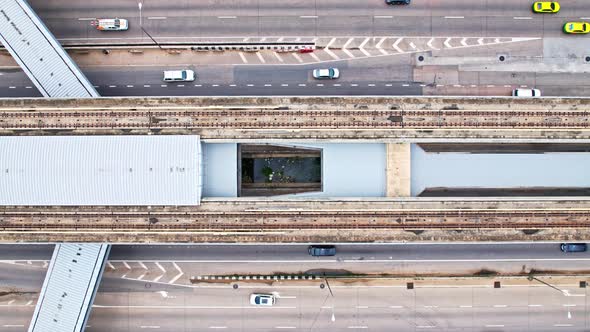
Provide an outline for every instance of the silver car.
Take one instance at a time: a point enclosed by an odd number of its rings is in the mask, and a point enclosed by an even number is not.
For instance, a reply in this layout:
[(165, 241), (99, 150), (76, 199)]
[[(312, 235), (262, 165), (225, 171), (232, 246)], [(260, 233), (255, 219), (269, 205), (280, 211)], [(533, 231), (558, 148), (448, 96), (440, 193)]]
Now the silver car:
[(275, 303), (275, 299), (274, 295), (270, 294), (261, 294), (255, 293), (250, 295), (250, 303), (251, 305), (260, 306), (271, 306)]
[(339, 78), (340, 74), (339, 70), (336, 68), (327, 68), (325, 69), (314, 69), (312, 74), (315, 79), (335, 79)]

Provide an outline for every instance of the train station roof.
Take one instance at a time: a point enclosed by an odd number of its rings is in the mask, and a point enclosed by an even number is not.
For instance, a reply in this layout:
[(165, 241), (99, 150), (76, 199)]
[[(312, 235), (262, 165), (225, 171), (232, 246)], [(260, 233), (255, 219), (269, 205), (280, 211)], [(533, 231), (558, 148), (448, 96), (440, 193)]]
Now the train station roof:
[(199, 136), (192, 135), (114, 136), (0, 136), (0, 205), (9, 206), (23, 205), (30, 206), (82, 206), (89, 205), (104, 206), (199, 205), (201, 194), (201, 149)]

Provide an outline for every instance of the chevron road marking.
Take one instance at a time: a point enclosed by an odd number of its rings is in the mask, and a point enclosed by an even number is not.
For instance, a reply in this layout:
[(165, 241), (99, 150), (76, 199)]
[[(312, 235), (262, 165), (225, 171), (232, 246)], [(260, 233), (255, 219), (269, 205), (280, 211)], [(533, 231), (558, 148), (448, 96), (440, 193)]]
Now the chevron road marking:
[(337, 60), (341, 59), (327, 47), (323, 49), (325, 50), (324, 51), (334, 59)]
[(274, 56), (276, 57), (279, 62), (283, 62), (284, 61), (280, 55), (276, 52), (273, 52)]
[(264, 58), (260, 52), (256, 52), (256, 54), (259, 59), (262, 63), (266, 63), (265, 59)]
[(479, 45), (483, 45), (484, 43), (483, 42), (483, 38), (479, 38), (477, 41)]
[(368, 51), (364, 50), (364, 46), (369, 42), (371, 38), (369, 37), (367, 37), (361, 44), (359, 47), (360, 51), (367, 56), (371, 56), (371, 55)]
[(449, 48), (453, 48), (454, 47), (450, 44), (451, 38), (447, 38), (444, 42), (445, 47)]
[(411, 48), (415, 50), (416, 49), (416, 45), (412, 42), (409, 43), (409, 44)]
[(300, 63), (304, 62), (303, 61), (300, 56), (296, 53), (292, 53), (293, 57)]
[(346, 53), (349, 57), (354, 58), (355, 58), (354, 54), (347, 49), (343, 48), (342, 51)]
[(433, 43), (435, 39), (434, 38), (430, 38), (430, 39), (427, 44), (428, 47), (434, 50), (439, 50), (438, 48), (434, 47), (432, 43)]
[(467, 44), (467, 38), (462, 38), (461, 43), (462, 45), (468, 47), (466, 46), (470, 46)]
[(398, 38), (394, 44), (392, 45), (394, 49), (395, 48), (399, 53), (404, 53), (404, 52), (399, 46), (398, 48), (398, 44), (404, 39), (402, 38)]
[(174, 267), (176, 268), (179, 273), (179, 274), (174, 277), (174, 278), (169, 281), (169, 284), (172, 284), (176, 282), (184, 273), (183, 272), (180, 268), (176, 263), (177, 262), (173, 262)]
[(343, 49), (347, 48), (350, 43), (355, 39), (353, 38), (349, 38), (346, 43), (342, 46)]

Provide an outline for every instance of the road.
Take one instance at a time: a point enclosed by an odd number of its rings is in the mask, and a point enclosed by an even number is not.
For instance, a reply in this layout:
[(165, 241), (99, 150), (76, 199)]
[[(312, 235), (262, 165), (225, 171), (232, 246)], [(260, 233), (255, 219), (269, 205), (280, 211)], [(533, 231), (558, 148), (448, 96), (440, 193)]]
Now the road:
[[(143, 95), (164, 96), (193, 95), (506, 95), (518, 87), (538, 87), (547, 96), (586, 96), (590, 94), (588, 63), (590, 40), (585, 36), (567, 36), (560, 31), (564, 21), (590, 17), (590, 3), (579, 0), (564, 0), (560, 13), (553, 15), (532, 15), (529, 0), (469, 1), (464, 0), (418, 1), (409, 6), (386, 6), (382, 0), (294, 1), (247, 0), (243, 1), (184, 1), (178, 2), (144, 1), (142, 7), (142, 25), (157, 42), (217, 41), (262, 42), (317, 40), (318, 49), (310, 54), (279, 53), (274, 51), (248, 52), (197, 52), (186, 50), (172, 54), (157, 50), (134, 53), (112, 50), (108, 53), (73, 54), (74, 59), (103, 96)], [(135, 1), (122, 2), (113, 0), (76, 2), (69, 0), (36, 1), (30, 3), (62, 43), (107, 43), (152, 42), (139, 27), (139, 9)], [(8, 58), (0, 59), (0, 97), (40, 96), (22, 72)], [(100, 32), (91, 27), (89, 19), (114, 16), (130, 18), (130, 30), (123, 32)], [(165, 85), (161, 80), (162, 69), (193, 68), (199, 76), (195, 82)], [(343, 76), (335, 81), (314, 81), (310, 75), (312, 68), (338, 66)]]
[[(483, 267), (518, 272), (524, 265), (542, 270), (555, 269), (572, 273), (587, 273), (589, 254), (564, 255), (553, 243), (459, 244), (338, 245), (337, 257), (312, 258), (306, 254), (306, 245), (183, 245), (152, 246), (126, 245), (113, 247), (89, 323), (88, 331), (144, 331), (149, 328), (167, 331), (208, 331), (219, 329), (234, 331), (269, 331), (281, 328), (312, 331), (348, 331), (356, 329), (380, 331), (414, 331), (426, 329), (441, 331), (585, 331), (588, 327), (587, 288), (579, 288), (578, 281), (588, 279), (584, 276), (569, 278), (552, 277), (547, 284), (525, 278), (501, 279), (502, 288), (492, 288), (492, 279), (397, 279), (347, 282), (332, 278), (327, 288), (323, 279), (282, 281), (254, 280), (211, 281), (195, 280), (199, 272), (219, 275), (247, 270), (249, 275), (281, 271), (293, 274), (302, 267), (340, 271), (343, 267), (366, 273), (381, 271), (448, 271), (463, 272)], [(0, 331), (22, 331), (30, 319), (53, 246), (43, 244), (34, 246), (4, 245), (0, 246), (0, 278), (3, 290), (17, 291), (17, 295), (5, 294), (0, 297)], [(273, 292), (279, 296), (277, 306), (270, 308), (253, 308), (248, 303), (248, 295), (253, 292)], [(407, 280), (416, 283), (415, 289), (407, 289)]]

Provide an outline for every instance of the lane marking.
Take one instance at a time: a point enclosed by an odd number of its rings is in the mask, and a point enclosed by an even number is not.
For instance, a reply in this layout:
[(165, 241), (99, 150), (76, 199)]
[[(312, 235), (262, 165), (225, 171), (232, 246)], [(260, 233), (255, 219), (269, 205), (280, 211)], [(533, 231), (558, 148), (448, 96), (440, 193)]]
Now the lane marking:
[(132, 88), (135, 86), (131, 85), (126, 85), (127, 88)]
[(302, 63), (303, 61), (300, 56), (296, 53), (292, 53), (293, 57), (299, 62)]
[(157, 262), (155, 262), (155, 265), (164, 273), (166, 273), (166, 270), (161, 266), (163, 265), (161, 265)]
[(332, 85), (335, 87), (339, 87), (342, 85), (338, 83), (337, 83)]
[(373, 84), (368, 84), (369, 87), (374, 87), (377, 85)]
[(438, 48), (434, 47), (432, 43), (433, 43), (435, 39), (433, 38), (432, 38), (427, 42), (427, 46), (432, 49), (436, 50), (440, 50)]
[(350, 51), (348, 49), (342, 48), (344, 49), (340, 49), (344, 52), (351, 58), (355, 58), (354, 54)]
[(416, 45), (412, 42), (409, 43), (409, 44), (411, 48), (415, 50), (416, 49)]
[(303, 15), (299, 17), (302, 18), (310, 18), (314, 19), (319, 17), (316, 15)]
[(370, 307), (366, 306), (356, 306), (357, 309), (367, 309)]
[(290, 85), (288, 84), (281, 84), (282, 87), (287, 87)]
[(193, 86), (198, 87), (202, 87), (202, 85), (200, 84), (196, 84)]
[(508, 306), (506, 305), (495, 305), (492, 307), (497, 308), (504, 308)]
[(179, 273), (179, 274), (175, 276), (172, 280), (169, 281), (169, 284), (172, 284), (176, 282), (184, 273), (183, 272), (180, 268), (176, 263), (177, 262), (173, 262), (173, 266), (176, 268)]
[(325, 85), (323, 84), (319, 83), (321, 84), (316, 84), (317, 87), (322, 87)]
[(24, 325), (10, 324), (7, 324), (3, 325), (3, 327), (12, 328), (17, 328), (24, 327)]
[(96, 18), (78, 18), (79, 21), (87, 21), (96, 20)]
[(346, 328), (351, 329), (368, 329), (368, 327), (366, 326), (349, 326)]
[(463, 46), (468, 47), (469, 45), (467, 43), (467, 38), (462, 38), (461, 43)]
[[(295, 262), (300, 263), (359, 263), (385, 263), (389, 262), (402, 263), (422, 263), (445, 262), (449, 263), (456, 262), (520, 262), (539, 261), (548, 262), (552, 261), (589, 262), (590, 258), (559, 258), (509, 258), (487, 259), (378, 259), (370, 260), (366, 259), (362, 260), (356, 259), (343, 259), (339, 260), (335, 259), (329, 260), (309, 260), (305, 259), (299, 260), (146, 260), (141, 260), (144, 262), (155, 263), (153, 262), (168, 263), (241, 263), (291, 263)], [(114, 263), (123, 263), (129, 269), (127, 262), (137, 262), (133, 260), (121, 261), (123, 260), (110, 260)], [(323, 83), (318, 83), (317, 86), (323, 86)], [(247, 86), (254, 86), (254, 84), (247, 84)], [(426, 86), (426, 84), (420, 84), (420, 86)], [(472, 85), (472, 87), (477, 87), (477, 85)]]
[(266, 61), (260, 52), (256, 52), (256, 54), (258, 58), (262, 63), (266, 63)]
[(109, 261), (107, 261), (107, 264), (109, 267), (110, 268), (113, 270), (116, 270), (115, 266)]
[(315, 61), (319, 62), (322, 60), (314, 53), (308, 53)]
[(334, 53), (328, 48), (326, 48), (328, 47), (324, 48), (324, 51), (333, 58), (333, 59), (338, 60), (341, 58)]
[(146, 270), (148, 269), (146, 265), (141, 261), (140, 261), (137, 263), (141, 266), (140, 267)]
[(402, 306), (389, 306), (389, 308), (396, 309), (400, 309), (404, 307)]
[(422, 329), (436, 328), (436, 326), (426, 325), (419, 325), (421, 326), (416, 326), (416, 328), (424, 328)]
[(533, 18), (531, 17), (513, 17), (513, 19), (518, 20), (529, 20)]
[(32, 86), (27, 86), (24, 88), (28, 89), (32, 89)]
[(563, 304), (564, 307), (576, 307), (576, 304)]
[(398, 38), (394, 44), (392, 45), (394, 49), (395, 48), (399, 53), (404, 53), (404, 52), (399, 46), (398, 48), (398, 44), (404, 39), (402, 38)]
[(234, 19), (238, 17), (235, 16), (218, 16), (218, 19)]
[(155, 16), (153, 17), (148, 17), (148, 20), (163, 20), (167, 19), (167, 17), (159, 16)]
[(150, 85), (143, 85), (144, 88), (148, 88), (152, 86)]
[(383, 15), (378, 15), (374, 16), (374, 18), (381, 19), (389, 19), (393, 18), (393, 16)]
[(131, 268), (129, 264), (125, 261), (123, 261), (123, 265), (127, 268), (125, 269), (129, 269), (130, 271)]
[(210, 86), (214, 87), (218, 87), (220, 85), (218, 84), (213, 84)]
[(329, 43), (325, 46), (325, 48), (329, 48), (336, 40), (338, 38), (332, 38)]
[(472, 308), (472, 305), (460, 305), (459, 308)]
[(232, 87), (236, 87), (238, 85), (234, 84), (231, 84), (228, 86)]
[(109, 85), (110, 88), (115, 88), (118, 86), (114, 85)]
[(555, 324), (552, 326), (557, 327), (570, 327), (574, 325), (570, 324)]
[(494, 324), (488, 324), (490, 325), (486, 325), (484, 326), (488, 328), (499, 327), (503, 327), (506, 325)]
[(294, 329), (297, 327), (293, 326), (277, 326), (274, 328), (279, 329)]
[(282, 63), (283, 61), (284, 63), (284, 61), (280, 55), (276, 52), (273, 52), (274, 55), (277, 60)]
[(140, 326), (140, 328), (145, 329), (158, 329), (161, 327), (159, 326)]
[(163, 87), (167, 87), (167, 85), (166, 84), (162, 84), (159, 86)]
[(446, 16), (443, 18), (448, 19), (464, 19), (464, 16)]
[(364, 46), (369, 42), (371, 38), (369, 37), (367, 37), (361, 44), (359, 47), (359, 49), (365, 56), (370, 57), (371, 55), (368, 51), (364, 50)]
[(483, 39), (484, 38), (479, 38), (477, 41), (479, 45), (483, 45), (484, 44)]
[(384, 85), (387, 87), (389, 87), (393, 86), (393, 84), (389, 83)]
[(248, 62), (243, 52), (239, 52), (239, 55), (243, 63), (248, 63)]
[(528, 307), (541, 307), (544, 305), (538, 304), (529, 304)]
[(228, 327), (226, 326), (211, 326), (208, 328), (213, 329), (225, 329)]
[(446, 40), (444, 42), (444, 46), (448, 48), (452, 48), (452, 45), (450, 44), (451, 38), (446, 38)]
[(252, 87), (255, 85), (253, 84), (247, 84), (248, 87)]
[(266, 307), (244, 306), (149, 306), (151, 305), (143, 306), (134, 305), (130, 306), (104, 305), (93, 305), (93, 308), (108, 309), (122, 309), (126, 308), (131, 309), (148, 309), (152, 310), (157, 309), (178, 309), (182, 310), (189, 309), (213, 309), (217, 310), (222, 309), (243, 309), (266, 310), (271, 310), (294, 309), (298, 308), (293, 306), (288, 307), (278, 306)]
[(307, 84), (298, 84), (298, 86), (303, 87), (307, 86), (305, 85)]
[(264, 84), (265, 87), (270, 87), (273, 85), (271, 84)]

